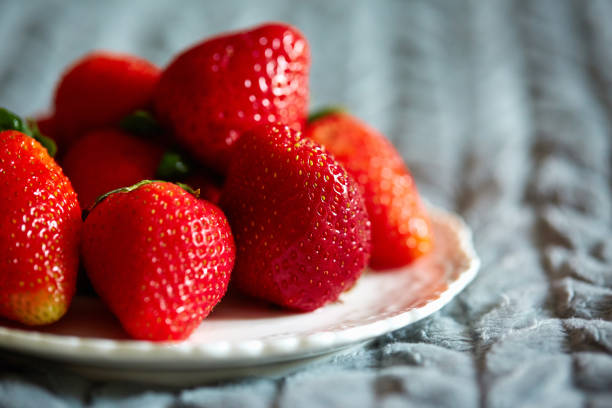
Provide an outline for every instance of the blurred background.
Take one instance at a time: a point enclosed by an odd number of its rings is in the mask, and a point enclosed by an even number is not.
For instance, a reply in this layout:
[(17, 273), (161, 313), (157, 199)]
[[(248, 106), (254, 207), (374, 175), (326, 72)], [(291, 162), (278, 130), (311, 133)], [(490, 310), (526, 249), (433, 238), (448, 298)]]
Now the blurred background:
[[(606, 26), (611, 6), (607, 1), (431, 1), (280, 1), (182, 1), (146, 0), (118, 1), (0, 0), (0, 65), (0, 104), (25, 116), (47, 111), (57, 79), (69, 64), (92, 49), (104, 49), (134, 53), (164, 67), (178, 52), (212, 35), (275, 20), (292, 23), (305, 33), (312, 48), (311, 107), (341, 104), (391, 138), (411, 166), (430, 199), (452, 207), (458, 200), (456, 173), (470, 166), (456, 150), (478, 143), (489, 143), (483, 150), (508, 152), (499, 161), (519, 159), (512, 153), (523, 149), (538, 125), (548, 126), (548, 122), (538, 123), (537, 108), (560, 95), (564, 103), (585, 115), (567, 126), (592, 128), (608, 106), (611, 54), (605, 50), (612, 37), (612, 30)], [(570, 120), (560, 111), (554, 120)], [(524, 177), (523, 168), (513, 179)]]
[[(341, 104), (391, 138), (411, 168), (425, 199), (461, 214), (472, 228), (483, 266), (478, 279), (445, 309), (415, 326), (394, 332), (349, 355), (284, 378), (185, 392), (159, 393), (156, 402), (220, 405), (228, 401), (255, 406), (358, 406), (378, 403), (403, 407), (408, 400), (418, 406), (612, 406), (612, 278), (611, 120), (612, 114), (612, 3), (608, 1), (435, 0), (429, 1), (156, 1), (148, 0), (116, 1), (0, 0), (0, 105), (24, 115), (44, 112), (50, 105), (55, 83), (67, 65), (93, 48), (135, 53), (164, 67), (179, 51), (211, 35), (272, 20), (289, 22), (304, 32), (312, 48), (311, 107)], [(60, 377), (51, 381), (21, 373), (19, 379), (26, 386), (6, 389), (28, 390), (32, 382), (76, 401), (147, 401), (147, 387), (125, 390), (119, 385), (97, 386)]]

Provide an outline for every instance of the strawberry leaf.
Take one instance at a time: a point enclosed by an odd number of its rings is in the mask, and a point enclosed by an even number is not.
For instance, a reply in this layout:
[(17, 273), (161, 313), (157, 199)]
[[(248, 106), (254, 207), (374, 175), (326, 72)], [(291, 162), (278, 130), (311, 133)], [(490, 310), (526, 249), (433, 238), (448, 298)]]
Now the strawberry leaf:
[(27, 134), (29, 130), (26, 124), (19, 116), (8, 110), (4, 108), (0, 108), (0, 131), (9, 130), (15, 130)]
[(29, 135), (38, 141), (42, 146), (46, 148), (50, 156), (53, 157), (57, 154), (57, 146), (54, 140), (47, 136), (42, 133), (39, 128), (35, 120), (33, 119), (27, 119), (27, 125), (30, 131)]
[(191, 167), (187, 160), (179, 153), (174, 151), (166, 151), (162, 157), (156, 172), (156, 177), (166, 180), (176, 180), (190, 173)]
[(25, 134), (37, 140), (48, 152), (51, 157), (54, 157), (57, 151), (57, 147), (54, 141), (41, 133), (35, 121), (31, 120), (25, 121), (20, 117), (12, 112), (4, 108), (0, 108), (0, 131), (7, 130), (14, 130)]
[(131, 114), (123, 118), (120, 123), (120, 127), (124, 130), (132, 134), (140, 136), (153, 136), (161, 134), (163, 130), (159, 123), (150, 112), (143, 110), (136, 110)]
[(339, 106), (329, 106), (320, 109), (312, 113), (308, 117), (307, 122), (310, 123), (332, 114), (343, 113), (347, 112), (346, 108)]

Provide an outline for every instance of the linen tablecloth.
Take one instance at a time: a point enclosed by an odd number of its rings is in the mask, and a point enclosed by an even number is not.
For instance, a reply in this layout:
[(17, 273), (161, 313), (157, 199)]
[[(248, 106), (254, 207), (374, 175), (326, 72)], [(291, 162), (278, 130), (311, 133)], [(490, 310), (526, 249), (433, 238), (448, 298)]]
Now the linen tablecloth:
[(4, 1), (0, 1), (0, 105), (25, 115), (47, 110), (56, 80), (67, 64), (92, 49), (108, 49), (138, 54), (163, 66), (181, 49), (215, 33), (247, 27), (268, 20), (286, 21), (299, 27), (310, 40), (313, 58), (311, 81), (312, 107), (340, 103), (391, 138), (410, 166), (421, 191), (430, 202), (460, 213), (473, 229), (476, 248), (484, 262), (479, 276), (461, 295), (441, 311), (419, 323), (381, 337), (355, 351), (305, 367), (283, 378), (261, 378), (197, 386), (168, 388), (112, 382), (92, 382), (55, 367), (33, 370), (0, 359), (0, 407), (37, 407), (121, 406), (130, 407), (394, 407), (421, 406), (425, 407), (612, 406), (612, 199), (611, 195), (612, 45), (612, 2), (608, 1), (314, 1), (220, 2), (188, 1)]

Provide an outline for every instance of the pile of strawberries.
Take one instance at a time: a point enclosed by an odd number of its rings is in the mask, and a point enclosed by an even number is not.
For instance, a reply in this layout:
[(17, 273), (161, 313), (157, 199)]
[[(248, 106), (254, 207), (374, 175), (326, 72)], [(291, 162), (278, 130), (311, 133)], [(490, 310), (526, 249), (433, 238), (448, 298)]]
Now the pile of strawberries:
[(164, 71), (136, 56), (99, 52), (89, 54), (71, 66), (57, 84), (52, 115), (28, 123), (4, 108), (0, 112), (0, 316), (31, 326), (53, 323), (64, 315), (76, 290), (77, 274), (86, 274), (96, 292), (132, 337), (156, 341), (185, 339), (223, 297), (230, 283), (244, 293), (296, 311), (311, 311), (337, 299), (341, 293), (352, 287), (368, 265), (375, 270), (398, 268), (431, 251), (432, 245), (431, 227), (413, 181), (400, 155), (385, 137), (344, 111), (328, 110), (308, 117), (310, 52), (306, 39), (295, 28), (282, 24), (266, 24), (250, 30), (209, 39), (179, 54)]

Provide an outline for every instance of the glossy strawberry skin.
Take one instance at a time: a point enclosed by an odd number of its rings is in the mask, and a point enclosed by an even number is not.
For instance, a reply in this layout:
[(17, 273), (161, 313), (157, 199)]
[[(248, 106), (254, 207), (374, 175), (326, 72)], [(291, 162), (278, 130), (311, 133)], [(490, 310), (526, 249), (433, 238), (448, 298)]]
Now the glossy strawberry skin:
[(229, 224), (219, 208), (208, 202), (198, 199), (175, 184), (164, 182), (156, 182), (138, 187), (133, 191), (112, 194), (95, 206), (84, 221), (81, 251), (87, 273), (95, 290), (119, 320), (126, 331), (136, 339), (159, 341), (184, 339), (189, 336), (220, 300), (226, 291), (235, 257), (235, 248)]
[(79, 199), (82, 208), (86, 208), (90, 205), (101, 195), (115, 189), (130, 186), (142, 180), (155, 178), (155, 174), (163, 152), (161, 146), (141, 138), (136, 137), (117, 129), (108, 128), (88, 132), (72, 145), (63, 158), (62, 165), (66, 174), (70, 179)]
[(229, 34), (208, 40), (193, 47), (180, 55), (164, 70), (154, 96), (155, 109), (161, 121), (171, 128), (179, 141), (204, 163), (224, 174), (230, 159), (232, 145), (246, 131), (264, 123), (283, 123), (297, 130), (301, 130), (305, 122), (308, 102), (308, 75), (310, 63), (310, 53), (307, 41), (295, 28), (282, 24), (266, 24), (247, 31)]
[(399, 154), (393, 146), (383, 135), (347, 113), (338, 112), (324, 116), (308, 124), (306, 136), (324, 146), (346, 169), (359, 185), (362, 191), (372, 224), (372, 257), (370, 263), (371, 268), (379, 270), (402, 267), (429, 252), (433, 245), (432, 231), (428, 215), (419, 195), (413, 179)]
[(97, 128), (118, 125), (121, 119), (136, 110), (150, 106), (153, 92), (160, 75), (160, 69), (146, 60), (131, 55), (100, 51), (91, 53), (76, 62), (65, 72), (56, 89), (54, 99), (55, 139), (61, 152), (85, 132)]
[(68, 308), (75, 290), (78, 265), (78, 248), (81, 223), (81, 213), (76, 194), (61, 169), (38, 142), (25, 134), (15, 131), (2, 131), (0, 135), (0, 266), (0, 315), (27, 325), (49, 324), (61, 318)]
[(336, 300), (342, 292), (353, 286), (368, 262), (370, 253), (370, 225), (362, 197), (355, 183), (338, 163), (319, 146), (310, 140), (301, 138), (300, 133), (283, 126), (264, 126), (244, 135), (237, 144), (234, 160), (229, 170), (221, 200), (235, 235), (237, 247), (237, 260), (232, 279), (239, 289), (249, 294), (292, 309), (310, 311)]

